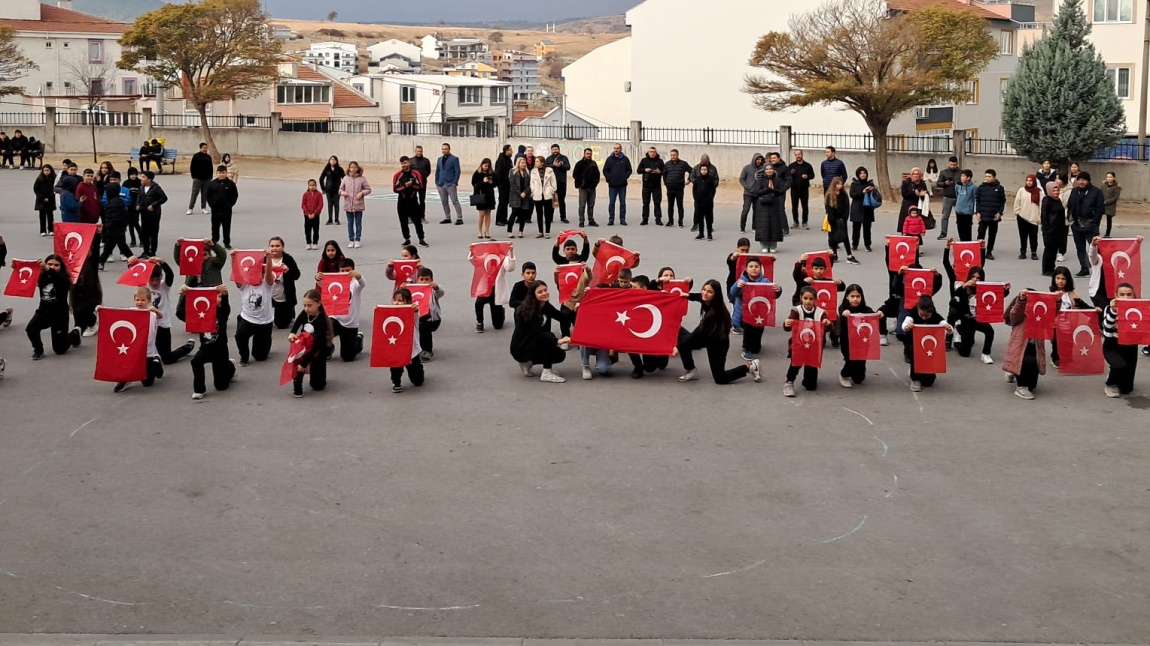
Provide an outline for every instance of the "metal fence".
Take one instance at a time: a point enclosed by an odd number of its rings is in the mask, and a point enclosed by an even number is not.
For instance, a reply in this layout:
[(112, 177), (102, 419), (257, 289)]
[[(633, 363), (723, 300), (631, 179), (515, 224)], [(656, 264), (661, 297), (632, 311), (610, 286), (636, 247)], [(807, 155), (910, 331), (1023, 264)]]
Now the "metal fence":
[[(225, 129), (234, 128), (271, 128), (271, 116), (243, 115), (207, 115), (208, 127)], [(200, 114), (192, 112), (173, 114), (152, 115), (152, 127), (159, 128), (200, 128), (201, 124)]]
[(69, 112), (65, 111), (58, 111), (55, 115), (55, 124), (60, 125), (81, 125), (86, 126), (91, 125), (113, 127), (140, 127), (143, 122), (142, 114), (137, 112), (82, 111)]
[[(822, 149), (833, 146), (836, 150), (855, 151), (875, 151), (875, 138), (869, 134), (837, 134), (793, 132), (791, 136), (791, 147), (795, 149)], [(914, 136), (892, 135), (887, 137), (887, 150), (893, 152), (949, 153), (953, 151), (953, 141), (951, 136)]]
[(498, 136), (498, 127), (492, 122), (479, 122), (471, 123), (463, 121), (451, 121), (443, 123), (409, 122), (399, 122), (391, 121), (388, 134), (412, 136), (432, 136), (450, 138), (468, 137), (487, 138), (494, 138)]
[(1115, 146), (1096, 152), (1093, 159), (1102, 160), (1119, 160), (1142, 161), (1150, 160), (1150, 143), (1139, 145), (1136, 140), (1125, 140)]
[(0, 112), (0, 125), (7, 126), (29, 126), (46, 125), (46, 120), (44, 112)]
[(511, 137), (548, 140), (605, 140), (625, 142), (630, 139), (630, 131), (629, 127), (599, 126), (536, 124), (520, 124), (511, 126), (510, 133)]
[(965, 152), (968, 154), (998, 156), (1017, 156), (1017, 152), (1006, 140), (1002, 139), (968, 138), (965, 141)]
[(749, 130), (702, 128), (668, 128), (643, 126), (641, 130), (641, 140), (645, 142), (660, 143), (741, 145), (776, 146), (780, 145), (780, 134), (778, 130)]
[(329, 119), (281, 119), (280, 132), (330, 133), (351, 134), (380, 134), (380, 121)]

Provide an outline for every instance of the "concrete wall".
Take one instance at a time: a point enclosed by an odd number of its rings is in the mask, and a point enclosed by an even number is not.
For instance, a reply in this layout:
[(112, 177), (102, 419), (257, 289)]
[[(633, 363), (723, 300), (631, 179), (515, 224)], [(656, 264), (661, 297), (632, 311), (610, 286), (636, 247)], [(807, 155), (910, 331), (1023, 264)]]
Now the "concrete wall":
[(622, 127), (630, 123), (631, 117), (631, 93), (626, 91), (626, 84), (631, 81), (632, 51), (632, 38), (627, 37), (595, 49), (563, 69), (567, 107), (602, 123)]

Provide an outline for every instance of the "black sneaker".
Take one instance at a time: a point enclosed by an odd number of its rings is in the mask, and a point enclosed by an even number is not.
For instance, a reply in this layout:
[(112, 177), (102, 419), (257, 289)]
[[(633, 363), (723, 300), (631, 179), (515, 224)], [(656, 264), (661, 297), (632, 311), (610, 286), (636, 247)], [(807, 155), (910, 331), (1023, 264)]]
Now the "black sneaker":
[(438, 223), (441, 224), (452, 224), (452, 220), (449, 218), (445, 218)]
[[(667, 221), (669, 222), (665, 225), (668, 227), (672, 227), (674, 226), (674, 222), (672, 221)], [(682, 226), (681, 224), (680, 226)]]
[(641, 221), (640, 224), (640, 226), (648, 226), (648, 222), (646, 221)]
[(641, 379), (644, 375), (643, 369), (639, 368), (634, 368), (631, 374), (631, 379)]
[(464, 224), (464, 220), (460, 218), (455, 221), (455, 225), (462, 225)]
[(619, 224), (621, 225), (619, 226), (627, 226), (627, 224), (626, 222), (621, 220)]
[(396, 394), (401, 393), (402, 393), (404, 389), (401, 385), (397, 384), (396, 384), (392, 386), (392, 392)]
[(407, 246), (411, 245), (411, 243), (410, 239), (405, 239), (401, 244), (401, 246)]
[(984, 256), (985, 261), (986, 260), (994, 260), (995, 258), (992, 252), (991, 251), (987, 251)]
[(40, 352), (33, 352), (35, 353), (31, 357), (33, 361), (39, 361), (43, 359), (44, 358), (44, 354), (41, 350)]
[(301, 398), (304, 396), (302, 380), (297, 378), (293, 380), (293, 396), (296, 398)]
[(482, 323), (478, 323), (475, 328), (476, 333), (484, 333), (485, 329), (484, 328), (484, 324)]
[(589, 228), (590, 227), (599, 227), (600, 225), (596, 222), (594, 220), (590, 220), (588, 223)]
[(560, 221), (561, 223), (565, 224), (569, 224), (569, 220), (565, 218), (561, 218)]
[(79, 328), (73, 328), (69, 335), (71, 346), (75, 348), (81, 346), (81, 333)]
[(118, 393), (123, 392), (127, 386), (127, 382), (118, 382), (114, 387), (113, 392)]
[(1081, 270), (1074, 275), (1077, 277), (1086, 277), (1090, 275), (1090, 274), (1089, 270)]

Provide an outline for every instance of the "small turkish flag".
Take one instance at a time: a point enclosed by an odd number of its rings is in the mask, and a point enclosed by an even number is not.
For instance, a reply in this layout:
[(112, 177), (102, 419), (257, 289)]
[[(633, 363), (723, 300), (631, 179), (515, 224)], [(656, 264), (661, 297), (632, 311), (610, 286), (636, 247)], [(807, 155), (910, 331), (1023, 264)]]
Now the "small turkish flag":
[(405, 286), (412, 293), (412, 303), (419, 305), (419, 316), (422, 317), (430, 315), (431, 302), (434, 297), (434, 291), (430, 284), (415, 283)]
[(1119, 343), (1125, 345), (1150, 345), (1150, 300), (1121, 299), (1117, 301), (1117, 323)]
[(558, 243), (557, 243), (561, 250), (568, 239), (575, 238), (578, 240), (582, 235), (582, 231), (578, 230), (566, 230), (559, 233), (557, 237)]
[(763, 267), (763, 274), (769, 282), (774, 282), (774, 273), (776, 256), (768, 254), (759, 254), (748, 253), (744, 254), (735, 254), (736, 270), (736, 280), (744, 274), (747, 262), (752, 259), (758, 259)]
[(835, 281), (831, 280), (816, 280), (811, 283), (812, 288), (816, 291), (816, 305), (826, 311), (828, 318), (832, 321), (838, 320), (837, 305), (837, 285)]
[(328, 315), (343, 316), (349, 313), (351, 281), (350, 274), (342, 273), (323, 273), (320, 285), (322, 303)]
[(571, 337), (571, 343), (578, 346), (655, 356), (670, 356), (677, 344), (680, 326), (688, 308), (688, 300), (678, 295), (652, 290), (591, 288), (583, 298)]
[(422, 262), (417, 259), (409, 260), (393, 260), (391, 261), (395, 277), (395, 290), (405, 286), (410, 282), (414, 282), (417, 271)]
[(203, 240), (180, 240), (180, 247), (179, 271), (181, 276), (201, 276), (204, 259), (205, 244)]
[(212, 334), (217, 331), (217, 290), (213, 288), (189, 288), (185, 295), (186, 310), (185, 314), (186, 322), (186, 332), (191, 333)]
[(280, 372), (279, 386), (282, 386), (292, 381), (298, 372), (298, 367), (300, 359), (310, 351), (314, 343), (313, 335), (307, 332), (301, 332), (291, 343)]
[(1004, 322), (1005, 296), (1005, 283), (980, 281), (976, 285), (976, 322), (992, 324)]
[(97, 233), (95, 224), (57, 222), (54, 227), (54, 238), (53, 243), (54, 253), (62, 257), (64, 261), (64, 266), (70, 274), (73, 284), (77, 281), (81, 268), (88, 255), (93, 241)]
[(1103, 341), (1099, 326), (1098, 315), (1095, 310), (1070, 309), (1059, 312), (1057, 319), (1057, 338), (1061, 359), (1058, 373), (1069, 375), (1096, 375), (1103, 374), (1105, 370), (1105, 360), (1103, 354)]
[(904, 276), (904, 299), (905, 307), (909, 309), (915, 307), (919, 299), (923, 296), (932, 296), (934, 284), (934, 273), (927, 269), (920, 269), (912, 268), (905, 271)]
[(661, 286), (661, 291), (679, 295), (690, 294), (691, 285), (690, 281), (677, 279), (673, 280), (664, 281)]
[(148, 310), (101, 307), (99, 311), (100, 322), (97, 342), (96, 361), (94, 379), (115, 383), (141, 381), (147, 378), (147, 353), (153, 313)]
[(825, 279), (833, 279), (833, 274), (832, 253), (825, 251), (818, 252), (807, 252), (807, 259), (805, 267), (807, 276), (813, 276), (812, 268), (815, 258), (821, 258), (825, 261), (826, 269), (824, 276)]
[(639, 254), (620, 246), (605, 240), (600, 246), (598, 254), (595, 259), (591, 286), (596, 287), (603, 284), (612, 285), (618, 278), (620, 269), (634, 267)]
[(888, 270), (896, 273), (903, 267), (908, 267), (915, 264), (918, 255), (919, 239), (913, 236), (891, 235), (887, 236), (888, 244)]
[(983, 253), (980, 241), (971, 241), (969, 242), (956, 242), (952, 243), (951, 251), (953, 255), (953, 265), (959, 279), (965, 279), (970, 269), (974, 267), (981, 267), (983, 262), (982, 255)]
[(1060, 296), (1056, 293), (1051, 293), (1027, 291), (1025, 334), (1028, 339), (1047, 340), (1053, 340), (1056, 322), (1057, 306)]
[(134, 287), (139, 287), (146, 286), (150, 280), (155, 263), (147, 260), (141, 260), (127, 268), (117, 281), (118, 284)]
[(877, 312), (870, 314), (851, 314), (846, 320), (848, 335), (849, 356), (851, 361), (873, 361), (881, 359), (881, 352), (880, 343), (876, 341), (876, 333), (878, 329), (880, 316)]
[(946, 327), (942, 325), (916, 325), (912, 328), (913, 334), (913, 361), (912, 372), (922, 374), (943, 374), (947, 372), (947, 367), (945, 347)]
[(258, 285), (264, 278), (265, 253), (261, 250), (235, 250), (232, 259), (232, 282), (243, 285)]
[(502, 242), (485, 242), (470, 244), (471, 261), (473, 266), (473, 274), (471, 288), (471, 298), (485, 297), (492, 294), (499, 274), (503, 269), (504, 264), (510, 253), (510, 243)]
[(584, 271), (585, 267), (582, 263), (562, 265), (557, 267), (556, 280), (559, 292), (559, 302), (564, 303), (570, 300)]
[(1102, 265), (1107, 291), (1107, 297), (1113, 298), (1118, 284), (1129, 283), (1134, 287), (1135, 294), (1141, 294), (1141, 268), (1140, 245), (1137, 239), (1131, 238), (1107, 238), (1099, 241), (1098, 249), (1102, 259)]
[(31, 298), (35, 296), (41, 269), (39, 262), (34, 260), (19, 260), (13, 259), (12, 264), (13, 271), (5, 288), (4, 295), (16, 297)]
[(805, 366), (817, 368), (821, 368), (823, 349), (824, 323), (809, 319), (791, 320), (791, 341), (790, 348), (791, 360), (790, 365), (794, 367)]
[(381, 306), (375, 307), (373, 326), (370, 366), (374, 368), (389, 368), (406, 367), (412, 362), (415, 336), (417, 328), (417, 311), (409, 305)]
[(756, 283), (746, 282), (742, 289), (742, 321), (744, 325), (750, 325), (756, 327), (776, 327), (777, 284), (769, 283)]

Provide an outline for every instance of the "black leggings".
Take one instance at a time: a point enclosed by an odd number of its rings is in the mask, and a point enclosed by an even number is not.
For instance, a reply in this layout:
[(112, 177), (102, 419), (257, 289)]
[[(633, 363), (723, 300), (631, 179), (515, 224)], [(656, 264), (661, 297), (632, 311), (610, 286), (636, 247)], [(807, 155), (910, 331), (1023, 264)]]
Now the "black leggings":
[(72, 340), (69, 329), (69, 317), (67, 309), (59, 313), (49, 313), (37, 310), (26, 327), (26, 333), (36, 354), (43, 353), (44, 347), (41, 335), (42, 330), (51, 329), (50, 339), (53, 352), (58, 355), (63, 355), (69, 350), (72, 344)]
[(857, 250), (860, 240), (860, 232), (865, 248), (870, 249), (872, 245), (872, 222), (867, 221), (865, 222), (852, 222), (852, 248)]
[(1138, 358), (1138, 345), (1123, 345), (1118, 343), (1117, 338), (1104, 338), (1103, 353), (1110, 370), (1105, 385), (1117, 387), (1121, 394), (1128, 394), (1133, 391)]
[(249, 359), (249, 340), (251, 345), (250, 357), (258, 361), (263, 361), (267, 359), (270, 353), (272, 342), (273, 324), (254, 324), (239, 316), (237, 322), (235, 337), (241, 363), (247, 363)]
[(518, 224), (518, 231), (522, 233), (526, 224), (530, 218), (531, 214), (531, 208), (513, 208), (507, 222), (507, 230), (510, 235), (516, 224)]
[[(425, 380), (425, 375), (423, 366), (419, 357), (414, 357), (412, 361), (406, 368), (409, 379), (414, 386), (422, 386)], [(404, 367), (394, 367), (390, 369), (391, 378), (393, 385), (400, 386), (402, 377), (404, 371)]]
[(172, 331), (170, 327), (157, 327), (156, 342), (156, 347), (161, 360), (164, 365), (171, 365), (190, 353), (194, 347), (194, 343), (189, 341), (174, 350), (171, 349), (172, 337)]
[[(306, 374), (309, 380), (309, 384), (314, 391), (321, 391), (325, 389), (327, 384), (326, 365), (326, 351), (317, 352), (307, 366), (308, 370)], [(297, 372), (294, 377), (294, 388), (297, 393), (302, 391), (302, 386), (305, 374)]]
[(503, 306), (495, 304), (494, 291), (486, 297), (480, 297), (475, 300), (475, 313), (477, 322), (481, 325), (484, 323), (483, 306), (490, 306), (491, 310), (492, 327), (497, 330), (502, 329), (505, 318), (505, 310)]
[(1030, 339), (1026, 344), (1019, 374), (1016, 375), (1016, 385), (1020, 388), (1027, 388), (1033, 390), (1038, 385), (1039, 374), (1037, 358), (1037, 351), (1035, 342)]
[(978, 240), (986, 239), (986, 252), (990, 254), (993, 250), (997, 235), (1000, 222), (992, 220), (979, 220), (978, 227)]
[(354, 360), (358, 354), (362, 352), (363, 346), (362, 340), (359, 336), (358, 328), (354, 328), (346, 327), (334, 318), (330, 318), (333, 331), (333, 335), (339, 339), (340, 349), (340, 358), (345, 362), (349, 362)]
[(955, 345), (956, 350), (961, 357), (970, 357), (973, 349), (975, 332), (981, 332), (984, 336), (982, 354), (990, 354), (994, 339), (995, 332), (991, 324), (979, 322), (975, 318), (966, 317), (959, 320), (956, 325), (960, 340)]
[(304, 216), (304, 224), (305, 244), (311, 245), (314, 244), (318, 244), (319, 234), (319, 217)]
[(420, 346), (423, 351), (429, 352), (433, 352), (433, 333), (440, 328), (442, 320), (431, 321), (430, 314), (428, 316), (419, 318), (419, 336)]
[(714, 382), (721, 385), (731, 383), (748, 375), (750, 369), (744, 364), (731, 369), (725, 369), (726, 358), (729, 348), (729, 338), (711, 340), (705, 343), (696, 342), (690, 343), (690, 332), (680, 329), (678, 349), (685, 370), (695, 370), (695, 364), (692, 354), (693, 350), (706, 349), (708, 361)]
[(955, 225), (959, 235), (959, 240), (963, 242), (968, 242), (973, 240), (972, 234), (973, 222), (973, 214), (966, 214), (955, 212)]
[(554, 215), (554, 208), (551, 200), (534, 201), (538, 232), (548, 234), (550, 233)]
[(277, 301), (273, 301), (273, 306), (274, 318), (273, 323), (277, 329), (286, 329), (291, 326), (296, 316), (294, 306), (289, 304), (285, 301), (281, 302)]
[(220, 338), (214, 344), (202, 345), (190, 361), (193, 374), (193, 392), (199, 394), (207, 393), (205, 365), (210, 364), (212, 368), (213, 384), (217, 391), (223, 391), (229, 388), (231, 380), (235, 373), (235, 366), (230, 359), (226, 339)]
[(1020, 253), (1025, 255), (1028, 241), (1032, 254), (1037, 254), (1038, 238), (1038, 225), (1033, 224), (1022, 218), (1016, 216), (1018, 230), (1020, 243)]
[(148, 215), (141, 214), (141, 227), (140, 240), (142, 248), (142, 256), (147, 257), (155, 256), (158, 246), (158, 237), (160, 226), (160, 216)]
[(339, 224), (340, 204), (340, 197), (338, 191), (336, 192), (330, 192), (325, 194), (327, 199), (327, 223), (332, 223), (334, 217), (334, 223)]
[(54, 230), (54, 211), (45, 209), (39, 211), (40, 234), (52, 233)]
[(231, 248), (231, 234), (232, 212), (230, 209), (226, 210), (219, 210), (213, 209), (210, 216), (211, 221), (212, 239), (213, 243), (220, 243), (222, 234), (222, 240), (225, 247)]
[(742, 328), (743, 330), (742, 349), (752, 354), (757, 354), (761, 351), (764, 328), (748, 324), (745, 320), (743, 322)]

